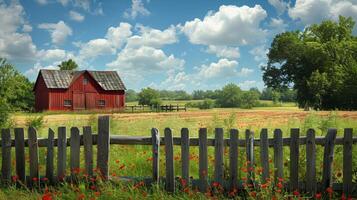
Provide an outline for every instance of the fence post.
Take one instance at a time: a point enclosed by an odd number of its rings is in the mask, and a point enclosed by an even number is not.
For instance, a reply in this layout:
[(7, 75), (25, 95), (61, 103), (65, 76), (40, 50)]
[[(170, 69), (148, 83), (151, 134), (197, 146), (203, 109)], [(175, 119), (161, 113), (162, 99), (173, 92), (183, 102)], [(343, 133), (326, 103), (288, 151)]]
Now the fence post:
[(274, 173), (276, 183), (278, 182), (278, 178), (283, 178), (283, 147), (282, 132), (280, 129), (276, 129), (274, 132), (274, 159), (275, 175)]
[(86, 176), (91, 177), (93, 176), (93, 148), (92, 146), (93, 142), (93, 138), (92, 131), (90, 126), (86, 126), (84, 127), (83, 128), (83, 139), (84, 153)]
[(306, 175), (305, 179), (306, 185), (306, 192), (313, 196), (316, 192), (317, 185), (316, 180), (316, 151), (315, 136), (315, 132), (312, 128), (307, 131), (306, 142)]
[(224, 142), (223, 129), (221, 128), (216, 128), (215, 131), (215, 167), (214, 176), (215, 182), (219, 183), (220, 186), (223, 186), (224, 168)]
[(238, 188), (238, 165), (238, 130), (236, 129), (231, 129), (230, 132), (229, 148), (230, 160), (230, 192), (234, 192), (239, 190), (237, 190)]
[(299, 129), (297, 128), (293, 128), (291, 130), (290, 152), (290, 190), (293, 191), (294, 191), (299, 189), (299, 175), (298, 177), (299, 169)]
[(71, 177), (71, 181), (73, 181), (75, 183), (79, 182), (78, 181), (78, 177), (80, 165), (80, 138), (79, 129), (76, 127), (72, 127), (70, 131), (71, 131), (70, 144), (70, 163)]
[(207, 129), (205, 128), (200, 128), (199, 131), (199, 181), (199, 188), (200, 192), (205, 193), (207, 190), (207, 183), (208, 167), (207, 148)]
[(343, 192), (347, 198), (351, 196), (352, 190), (352, 145), (353, 135), (353, 131), (351, 128), (347, 128), (344, 130), (343, 147)]
[(1, 139), (2, 159), (2, 166), (1, 171), (2, 176), (1, 176), (3, 183), (5, 183), (7, 184), (11, 182), (11, 138), (10, 129), (2, 129), (1, 135)]
[(332, 166), (334, 155), (334, 142), (336, 137), (337, 131), (336, 129), (328, 129), (328, 132), (325, 138), (324, 154), (323, 163), (323, 168), (322, 187), (322, 191), (325, 191), (326, 188), (331, 187), (332, 187)]
[(186, 128), (182, 128), (181, 131), (181, 148), (182, 172), (182, 177), (186, 182), (188, 185), (190, 180), (189, 177), (189, 140), (189, 130)]
[(151, 129), (152, 141), (152, 146), (153, 164), (153, 181), (158, 183), (159, 181), (159, 154), (160, 138), (158, 129), (154, 128)]
[(174, 192), (175, 190), (174, 167), (173, 148), (173, 141), (172, 132), (170, 128), (165, 128), (164, 132), (165, 136), (164, 141), (165, 141), (165, 145), (166, 163), (166, 181), (165, 185), (166, 187), (166, 191), (170, 192)]
[(245, 138), (246, 136), (246, 148), (247, 166), (247, 179), (249, 182), (249, 184), (254, 184), (254, 147), (254, 132), (248, 129), (247, 128)]
[(28, 132), (28, 141), (29, 151), (30, 169), (30, 185), (33, 186), (39, 186), (39, 167), (38, 169), (39, 164), (38, 151), (37, 134), (36, 129), (32, 127), (29, 127)]
[(16, 128), (14, 129), (15, 137), (15, 145), (16, 163), (16, 174), (18, 178), (22, 183), (26, 183), (25, 164), (25, 148), (24, 133), (24, 129), (22, 128)]
[(49, 127), (48, 134), (47, 152), (46, 159), (46, 177), (47, 177), (50, 184), (53, 184), (54, 182), (54, 131), (50, 128)]
[(57, 175), (58, 179), (60, 182), (65, 180), (66, 172), (66, 149), (67, 145), (66, 132), (66, 127), (59, 127), (58, 130), (58, 145), (57, 168)]
[(261, 130), (260, 137), (260, 157), (262, 169), (262, 178), (261, 182), (264, 183), (266, 183), (268, 178), (270, 177), (269, 166), (269, 151), (268, 134), (268, 130), (265, 128)]
[(103, 180), (108, 180), (109, 173), (108, 160), (109, 162), (110, 138), (110, 123), (109, 116), (99, 116), (98, 121), (98, 131), (97, 152), (97, 167), (99, 171), (100, 175)]

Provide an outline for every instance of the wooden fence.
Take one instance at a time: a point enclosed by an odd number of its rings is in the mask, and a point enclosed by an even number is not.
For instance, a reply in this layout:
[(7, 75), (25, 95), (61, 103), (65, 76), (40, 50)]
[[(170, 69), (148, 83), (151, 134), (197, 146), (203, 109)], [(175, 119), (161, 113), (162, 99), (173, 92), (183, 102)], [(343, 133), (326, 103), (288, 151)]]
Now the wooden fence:
[[(160, 137), (157, 129), (153, 128), (149, 137), (110, 135), (109, 116), (101, 116), (98, 120), (98, 134), (93, 134), (90, 126), (83, 127), (83, 135), (80, 135), (79, 128), (70, 128), (70, 138), (66, 138), (66, 127), (58, 127), (58, 138), (54, 138), (55, 132), (49, 129), (48, 138), (37, 138), (37, 133), (35, 129), (30, 127), (28, 131), (28, 138), (24, 139), (24, 128), (14, 128), (15, 139), (11, 139), (11, 129), (2, 129), (1, 136), (1, 150), (2, 154), (1, 173), (1, 179), (3, 183), (11, 183), (14, 174), (19, 181), (33, 187), (40, 184), (44, 176), (49, 184), (64, 181), (77, 181), (76, 171), (80, 166), (80, 146), (84, 147), (84, 165), (85, 172), (89, 177), (93, 176), (93, 145), (97, 145), (97, 161), (96, 166), (101, 177), (105, 180), (110, 179), (108, 162), (109, 158), (110, 144), (127, 145), (152, 145), (152, 176), (149, 182), (154, 183), (163, 182), (167, 191), (172, 192), (177, 189), (177, 180), (174, 169), (174, 145), (181, 145), (181, 161), (182, 179), (187, 181), (192, 187), (196, 187), (202, 192), (206, 192), (212, 182), (223, 186), (227, 192), (236, 189), (242, 189), (242, 181), (238, 180), (238, 162), (244, 159), (238, 157), (238, 148), (245, 148), (247, 164), (247, 179), (254, 187), (259, 188), (259, 184), (255, 184), (259, 180), (255, 176), (255, 167), (254, 148), (260, 148), (260, 161), (262, 169), (261, 174), (263, 184), (270, 175), (270, 170), (274, 170), (274, 178), (276, 182), (281, 178), (285, 178), (286, 189), (290, 191), (296, 190), (312, 195), (318, 192), (325, 192), (327, 187), (342, 192), (347, 196), (357, 196), (356, 183), (352, 183), (352, 146), (357, 143), (357, 138), (353, 137), (352, 129), (344, 129), (344, 137), (336, 137), (337, 129), (328, 129), (326, 137), (317, 137), (312, 129), (308, 130), (306, 136), (300, 136), (300, 129), (291, 129), (290, 137), (284, 138), (281, 129), (274, 130), (274, 138), (268, 138), (268, 129), (261, 129), (260, 138), (254, 138), (254, 132), (246, 129), (244, 139), (239, 139), (239, 132), (235, 129), (230, 130), (230, 137), (225, 139), (223, 128), (215, 128), (215, 138), (207, 138), (207, 128), (199, 128), (199, 138), (189, 138), (189, 131), (186, 127), (181, 130), (181, 137), (173, 137), (172, 129), (166, 128), (164, 132), (164, 137)], [(335, 145), (343, 145), (343, 183), (333, 183), (332, 176)], [(199, 146), (199, 180), (190, 180), (189, 168), (190, 164), (190, 146)], [(317, 183), (316, 168), (316, 145), (324, 146), (322, 181)], [(302, 145), (306, 145), (306, 174), (304, 180), (299, 180), (299, 152)], [(38, 150), (39, 146), (47, 148), (46, 163), (46, 174), (42, 177), (39, 173), (39, 157)], [(288, 178), (283, 177), (284, 172), (283, 153), (283, 146), (290, 146), (290, 174)], [(208, 168), (208, 146), (213, 146), (215, 151), (214, 156), (214, 179), (209, 181)], [(160, 144), (165, 146), (165, 177), (159, 177), (159, 163), (160, 159), (159, 150)], [(29, 177), (25, 173), (25, 147), (28, 147), (29, 159)], [(11, 147), (15, 147), (15, 154), (16, 168), (13, 174), (11, 167), (12, 160)], [(229, 166), (224, 166), (224, 147), (229, 147)], [(67, 165), (66, 160), (68, 145), (70, 149), (70, 174), (66, 174)], [(274, 169), (269, 167), (269, 148), (273, 148), (273, 161)], [(57, 147), (57, 172), (54, 171), (54, 147)], [(229, 169), (229, 180), (224, 179), (224, 168)]]
[(187, 111), (187, 107), (185, 106), (174, 105), (170, 104), (170, 105), (151, 106), (145, 105), (126, 105), (125, 107), (126, 111), (133, 112), (131, 113), (138, 112), (162, 112), (183, 111)]

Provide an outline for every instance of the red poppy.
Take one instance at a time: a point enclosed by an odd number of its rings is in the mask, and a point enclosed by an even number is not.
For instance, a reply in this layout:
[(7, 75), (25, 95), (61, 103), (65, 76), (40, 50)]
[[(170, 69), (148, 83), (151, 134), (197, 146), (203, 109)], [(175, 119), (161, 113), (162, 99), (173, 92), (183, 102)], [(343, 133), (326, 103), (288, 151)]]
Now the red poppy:
[(299, 196), (300, 194), (296, 189), (293, 193), (294, 196)]
[(42, 200), (52, 200), (52, 197), (51, 193), (45, 193), (44, 195), (43, 193)]
[(316, 193), (315, 196), (316, 199), (321, 199), (322, 195), (321, 193)]
[(282, 189), (283, 187), (282, 183), (280, 181), (277, 185), (278, 188)]

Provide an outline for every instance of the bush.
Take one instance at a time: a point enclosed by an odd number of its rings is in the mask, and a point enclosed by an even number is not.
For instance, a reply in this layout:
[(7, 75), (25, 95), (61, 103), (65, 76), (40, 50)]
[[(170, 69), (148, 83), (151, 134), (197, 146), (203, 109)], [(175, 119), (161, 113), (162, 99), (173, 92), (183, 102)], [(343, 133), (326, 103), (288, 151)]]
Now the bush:
[(198, 102), (198, 108), (201, 109), (211, 109), (215, 107), (215, 101), (210, 99), (206, 99), (202, 102)]
[(1, 98), (0, 101), (0, 127), (5, 127), (8, 121), (9, 117), (9, 108), (4, 99)]
[(150, 88), (145, 88), (141, 90), (141, 91), (138, 95), (138, 100), (139, 105), (147, 105), (151, 106), (154, 105), (156, 106), (161, 104), (160, 95), (160, 94), (157, 90)]
[(42, 127), (44, 123), (44, 117), (42, 116), (37, 116), (32, 117), (29, 117), (26, 121), (26, 126), (30, 127), (34, 127), (34, 128), (38, 129)]
[(230, 83), (232, 84), (228, 84), (222, 88), (222, 89), (219, 93), (216, 103), (221, 107), (226, 108), (240, 107), (241, 106), (242, 96), (242, 90), (236, 84)]
[(250, 109), (257, 105), (258, 104), (259, 94), (255, 93), (257, 92), (251, 91), (246, 91), (245, 93), (244, 91), (242, 97), (241, 102), (242, 100), (241, 104), (241, 108), (246, 108)]

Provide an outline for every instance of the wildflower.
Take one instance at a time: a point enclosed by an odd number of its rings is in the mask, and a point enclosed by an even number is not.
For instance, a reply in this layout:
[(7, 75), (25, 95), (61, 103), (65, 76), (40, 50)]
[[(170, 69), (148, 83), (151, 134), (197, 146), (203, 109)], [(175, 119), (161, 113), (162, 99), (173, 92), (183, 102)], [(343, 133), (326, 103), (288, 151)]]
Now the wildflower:
[(180, 180), (181, 184), (183, 187), (186, 186), (187, 182), (186, 179), (181, 178)]
[(342, 192), (341, 200), (346, 200), (345, 194), (343, 193)]
[(332, 194), (333, 192), (333, 191), (332, 187), (328, 187), (326, 190), (327, 193)]
[(12, 176), (12, 180), (13, 182), (17, 182), (18, 178), (18, 176)]
[(41, 177), (41, 180), (46, 182), (47, 180), (48, 182), (48, 178), (47, 177), (43, 177), (42, 179)]
[(81, 200), (85, 199), (85, 194), (82, 193), (78, 195), (77, 200)]
[(315, 196), (316, 199), (321, 199), (322, 195), (321, 193), (316, 193)]
[(90, 187), (91, 190), (96, 190), (96, 186), (92, 185)]
[(44, 195), (43, 193), (42, 200), (52, 200), (52, 194), (48, 192), (47, 191)]
[(33, 177), (32, 180), (32, 181), (37, 182), (38, 180), (38, 178), (37, 177)]
[(279, 182), (283, 182), (284, 180), (284, 179), (279, 177), (278, 180)]
[(100, 195), (100, 192), (96, 191), (95, 193), (94, 191), (94, 195), (97, 197), (101, 196)]
[(266, 182), (265, 184), (261, 184), (261, 188), (264, 189), (268, 187), (268, 184)]
[(118, 164), (120, 161), (117, 159), (115, 162)]
[(214, 182), (212, 183), (213, 187), (218, 187), (220, 184), (218, 182)]
[(293, 193), (294, 196), (299, 196), (300, 194), (296, 189)]
[(125, 165), (123, 164), (118, 168), (121, 170), (125, 168)]
[(283, 188), (283, 186), (281, 182), (280, 181), (277, 185), (278, 188), (281, 189)]
[(279, 189), (275, 191), (278, 193), (281, 193), (282, 190)]
[(256, 194), (258, 194), (254, 191), (253, 190), (250, 194), (250, 196), (255, 197), (256, 197)]

